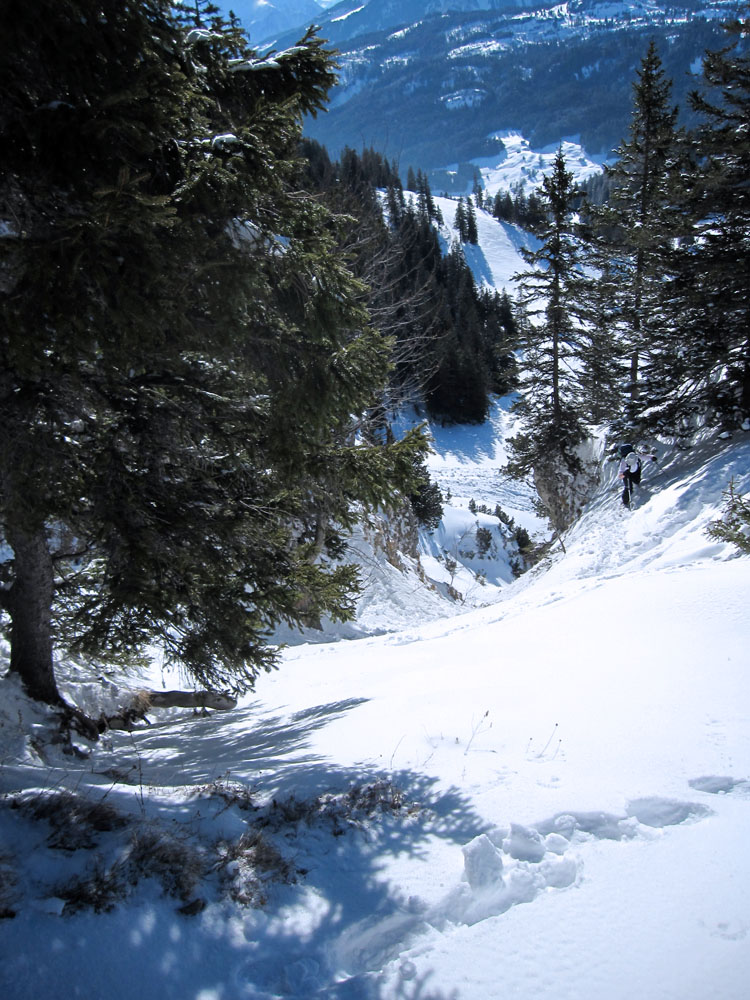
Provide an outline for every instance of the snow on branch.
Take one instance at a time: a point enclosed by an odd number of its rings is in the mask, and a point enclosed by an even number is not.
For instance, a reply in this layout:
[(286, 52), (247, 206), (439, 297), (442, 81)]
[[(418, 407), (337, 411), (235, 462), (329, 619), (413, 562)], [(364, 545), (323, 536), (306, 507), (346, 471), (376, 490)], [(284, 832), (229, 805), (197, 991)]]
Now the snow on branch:
[(269, 52), (265, 56), (253, 59), (239, 58), (229, 60), (229, 68), (231, 72), (242, 72), (281, 68), (281, 64), (306, 51), (308, 47), (300, 45), (295, 45), (279, 53)]
[(213, 40), (221, 40), (224, 38), (221, 34), (204, 29), (197, 29), (197, 28), (190, 31), (187, 35), (185, 40), (187, 45), (192, 45), (209, 42)]

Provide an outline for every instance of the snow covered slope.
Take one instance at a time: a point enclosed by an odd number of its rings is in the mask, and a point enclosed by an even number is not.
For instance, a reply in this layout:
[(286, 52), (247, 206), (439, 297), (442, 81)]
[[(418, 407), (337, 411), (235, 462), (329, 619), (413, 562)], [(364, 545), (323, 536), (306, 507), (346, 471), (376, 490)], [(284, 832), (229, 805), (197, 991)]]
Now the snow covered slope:
[[(524, 246), (533, 248), (537, 245), (534, 237), (517, 226), (499, 221), (483, 210), (476, 210), (476, 216), (479, 241), (476, 245), (464, 244), (462, 249), (467, 263), (471, 269), (476, 283), (480, 286), (485, 286), (506, 292), (513, 298), (516, 290), (513, 275), (527, 267), (520, 253), (520, 248)], [(457, 200), (434, 196), (433, 201), (440, 211), (444, 221), (441, 232), (445, 252), (459, 236), (454, 224)]]
[[(640, 507), (623, 512), (614, 482), (606, 483), (559, 553), (502, 591), (500, 602), (454, 617), (425, 623), (416, 602), (408, 628), (355, 641), (290, 647), (280, 668), (228, 715), (153, 717), (151, 727), (111, 736), (85, 759), (64, 756), (46, 741), (43, 713), (31, 710), (8, 679), (0, 687), (0, 909), (0, 992), (17, 1000), (43, 995), (186, 1000), (329, 998), (376, 1000), (632, 1000), (742, 1000), (750, 973), (750, 857), (745, 847), (750, 823), (750, 621), (746, 612), (750, 562), (703, 535), (731, 475), (741, 490), (750, 490), (750, 441), (705, 442), (688, 453), (664, 453), (645, 477)], [(70, 676), (67, 691), (82, 690), (80, 677)]]
[(528, 140), (516, 132), (503, 132), (496, 135), (503, 142), (503, 156), (499, 158), (489, 157), (472, 161), (477, 165), (485, 192), (493, 196), (499, 192), (522, 190), (526, 195), (540, 187), (544, 176), (552, 172), (555, 157), (559, 146), (562, 150), (566, 163), (566, 168), (573, 176), (575, 183), (581, 185), (601, 172), (602, 157), (591, 159), (579, 143), (563, 138), (558, 145), (540, 150), (533, 150)]

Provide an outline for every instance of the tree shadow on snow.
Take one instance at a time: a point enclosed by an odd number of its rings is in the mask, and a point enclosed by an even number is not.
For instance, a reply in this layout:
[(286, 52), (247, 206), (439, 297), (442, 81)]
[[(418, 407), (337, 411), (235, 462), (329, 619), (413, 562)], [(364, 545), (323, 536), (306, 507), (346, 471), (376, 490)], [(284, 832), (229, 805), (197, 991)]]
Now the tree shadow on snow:
[(240, 707), (231, 712), (158, 723), (131, 733), (114, 733), (112, 740), (115, 761), (120, 770), (138, 771), (139, 778), (152, 785), (171, 786), (204, 784), (228, 775), (253, 787), (268, 784), (275, 795), (291, 794), (295, 789), (305, 795), (318, 794), (326, 785), (323, 759), (309, 750), (309, 736), (368, 700), (363, 698), (353, 698), (314, 707), (288, 716), (260, 714), (255, 706)]
[[(410, 886), (399, 876), (388, 876), (390, 863), (399, 872), (398, 858), (422, 859), (428, 867), (427, 879), (445, 885), (444, 893), (462, 878), (463, 862), (461, 847), (489, 827), (458, 790), (438, 791), (435, 780), (411, 771), (364, 774), (338, 770), (327, 774), (332, 788), (346, 790), (353, 778), (392, 786), (404, 800), (394, 810), (387, 805), (368, 814), (346, 814), (346, 797), (335, 799), (333, 818), (325, 810), (293, 829), (278, 828), (276, 843), (304, 869), (304, 890), (312, 893), (317, 912), (302, 936), (294, 924), (272, 921), (258, 941), (255, 954), (237, 967), (237, 983), (247, 982), (275, 997), (330, 998), (334, 1000), (460, 1000), (457, 991), (446, 992), (433, 982), (430, 970), (419, 970), (404, 954), (421, 938), (435, 931), (429, 922), (430, 904), (420, 896), (419, 885)], [(436, 839), (455, 845), (455, 863), (444, 871), (444, 853), (431, 861), (430, 850)], [(279, 955), (286, 956), (282, 968)]]
[(484, 252), (480, 246), (467, 243), (463, 245), (463, 252), (465, 260), (471, 269), (475, 279), (475, 282), (479, 285), (486, 284), (494, 288), (494, 277), (491, 269)]
[[(706, 510), (720, 512), (724, 492), (733, 478), (739, 492), (747, 491), (750, 480), (750, 442), (731, 443), (717, 451), (715, 441), (709, 437), (686, 451), (674, 450), (656, 465), (646, 464), (642, 484), (635, 492), (636, 506), (640, 508), (650, 503), (659, 516), (659, 532), (662, 543), (688, 526), (706, 520)], [(711, 555), (721, 548), (721, 544), (706, 539), (704, 549), (705, 555)], [(619, 494), (621, 486), (616, 480), (616, 463), (610, 463), (607, 471)], [(653, 539), (649, 536), (644, 543), (656, 558), (662, 550), (653, 546)]]
[(733, 477), (740, 491), (746, 490), (750, 481), (750, 442), (731, 443), (717, 452), (715, 440), (710, 439), (700, 442), (686, 452), (674, 452), (667, 463), (659, 466), (658, 473), (654, 478), (660, 488), (681, 487), (680, 507), (692, 508), (715, 502)]
[(497, 426), (506, 419), (505, 414), (509, 411), (516, 399), (516, 395), (509, 395), (495, 400), (488, 420), (480, 424), (449, 425), (442, 427), (433, 427), (438, 452), (443, 455), (449, 455), (467, 464), (503, 462), (497, 455), (498, 441), (502, 436), (502, 430)]
[[(186, 738), (184, 720), (114, 737), (115, 759), (123, 772), (138, 766), (137, 784), (122, 782), (107, 791), (108, 801), (119, 806), (127, 795), (165, 829), (217, 838), (224, 830), (257, 829), (297, 872), (294, 884), (268, 882), (266, 900), (259, 909), (217, 902), (216, 882), (198, 887), (210, 905), (193, 917), (181, 914), (175, 900), (162, 899), (154, 909), (134, 898), (111, 914), (82, 914), (65, 919), (77, 947), (64, 947), (41, 934), (35, 937), (35, 968), (50, 972), (35, 979), (35, 989), (72, 979), (93, 995), (106, 986), (107, 997), (144, 995), (187, 1000), (208, 997), (216, 1000), (326, 997), (332, 1000), (458, 1000), (457, 992), (444, 992), (421, 963), (420, 970), (402, 955), (415, 941), (435, 930), (426, 922), (430, 904), (420, 897), (420, 886), (401, 883), (401, 872), (415, 872), (414, 866), (400, 867), (400, 858), (425, 861), (416, 877), (447, 889), (462, 879), (462, 846), (489, 828), (459, 789), (439, 789), (437, 780), (413, 771), (337, 766), (310, 750), (311, 734), (365, 702), (364, 698), (319, 705), (287, 717), (259, 715), (253, 708), (191, 720)], [(228, 772), (235, 779), (266, 790), (260, 808), (202, 798), (199, 803), (170, 793), (177, 787), (207, 785)], [(455, 845), (455, 862), (444, 872), (445, 849), (439, 842)], [(88, 780), (102, 785), (103, 773), (98, 766)], [(88, 961), (92, 950), (99, 956), (94, 966)]]

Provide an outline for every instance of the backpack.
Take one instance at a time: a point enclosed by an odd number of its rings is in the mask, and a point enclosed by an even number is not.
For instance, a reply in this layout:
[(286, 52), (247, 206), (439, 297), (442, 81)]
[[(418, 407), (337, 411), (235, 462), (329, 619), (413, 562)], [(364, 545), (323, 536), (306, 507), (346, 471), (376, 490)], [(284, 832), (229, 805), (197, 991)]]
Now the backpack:
[(621, 459), (627, 459), (629, 455), (635, 451), (633, 444), (626, 443), (619, 446), (619, 454)]

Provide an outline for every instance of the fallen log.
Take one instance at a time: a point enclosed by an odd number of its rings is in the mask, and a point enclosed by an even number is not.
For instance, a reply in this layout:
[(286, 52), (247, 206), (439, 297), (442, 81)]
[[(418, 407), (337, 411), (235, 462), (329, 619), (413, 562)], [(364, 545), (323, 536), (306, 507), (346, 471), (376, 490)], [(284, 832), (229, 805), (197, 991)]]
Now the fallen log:
[(151, 707), (165, 708), (170, 707), (193, 708), (210, 708), (216, 710), (230, 710), (237, 706), (237, 699), (224, 693), (209, 691), (199, 691), (191, 692), (175, 690), (176, 691), (144, 691), (139, 693), (147, 698)]
[(100, 729), (133, 730), (140, 721), (148, 723), (147, 714), (154, 708), (191, 708), (203, 711), (209, 710), (222, 711), (233, 709), (237, 703), (236, 698), (223, 693), (211, 691), (162, 691), (140, 690), (136, 694), (131, 703), (110, 716), (102, 716), (99, 721)]

